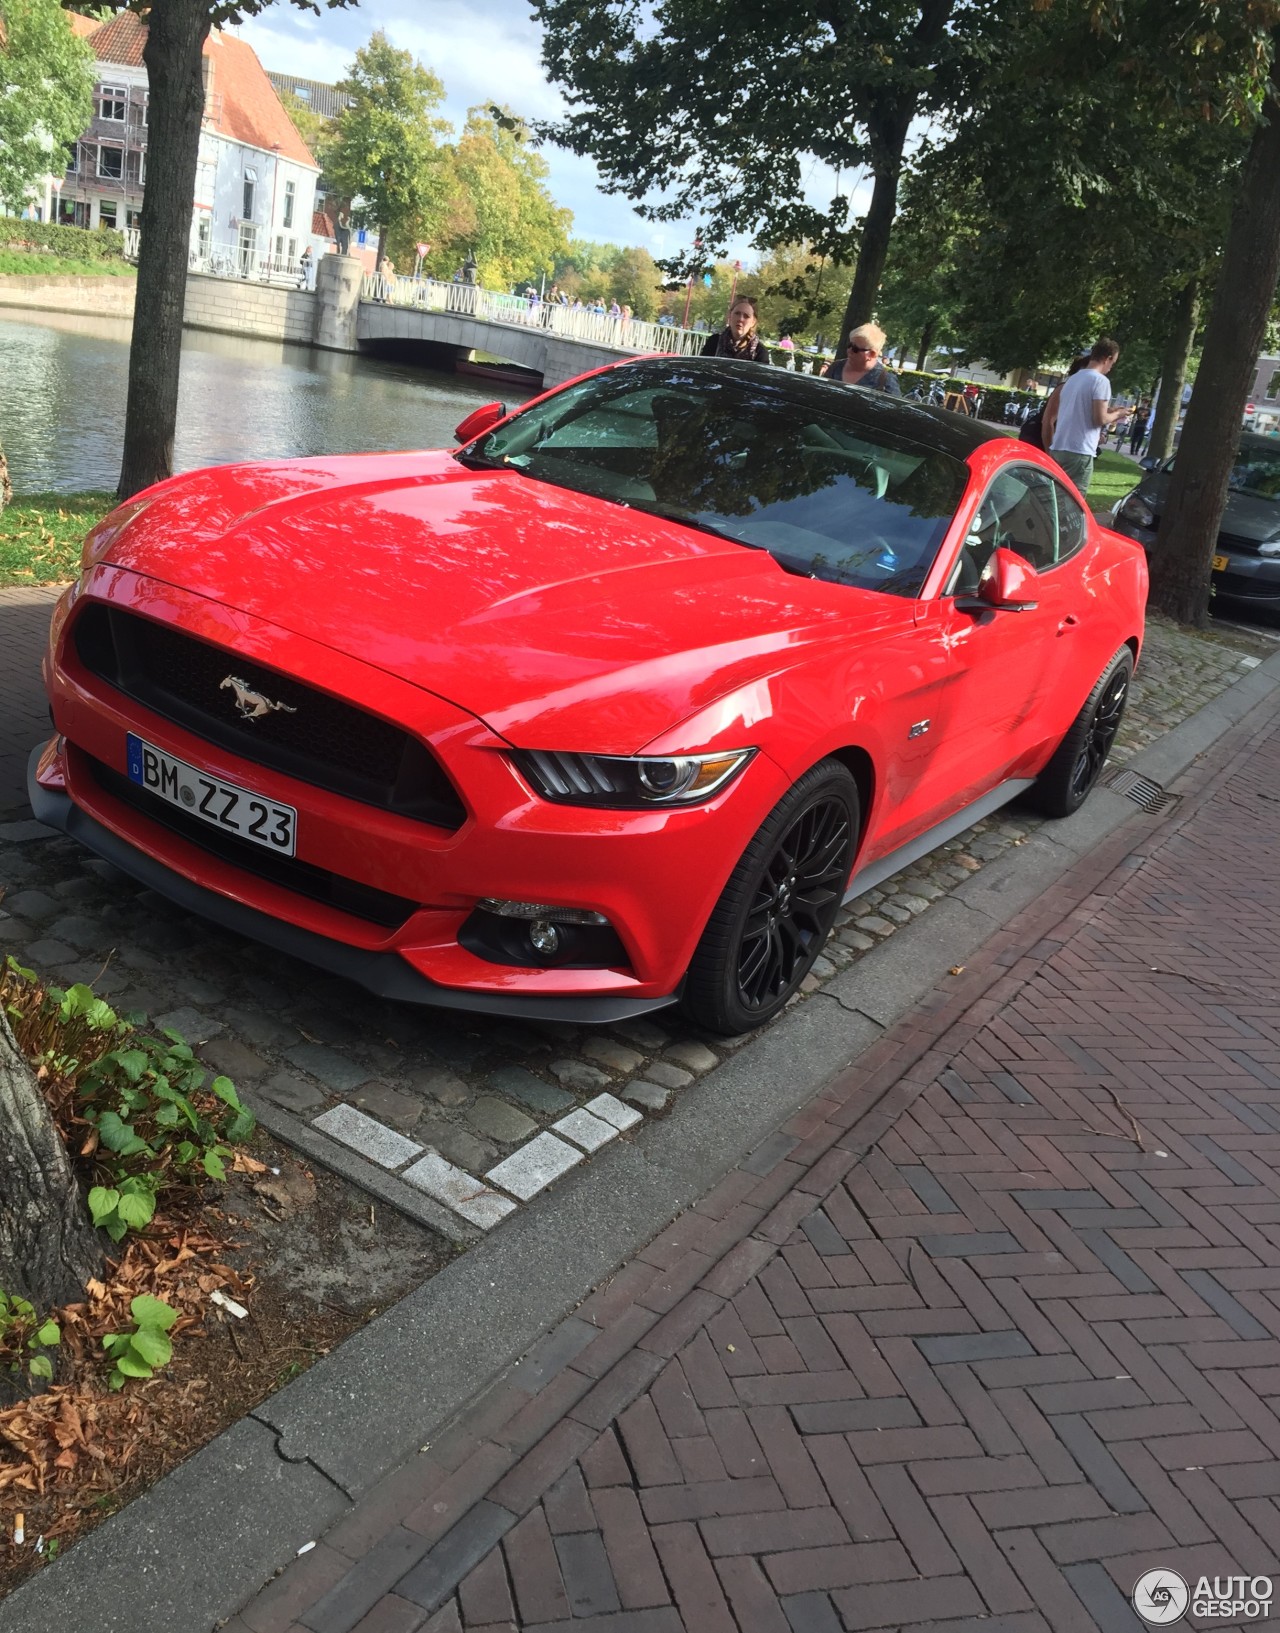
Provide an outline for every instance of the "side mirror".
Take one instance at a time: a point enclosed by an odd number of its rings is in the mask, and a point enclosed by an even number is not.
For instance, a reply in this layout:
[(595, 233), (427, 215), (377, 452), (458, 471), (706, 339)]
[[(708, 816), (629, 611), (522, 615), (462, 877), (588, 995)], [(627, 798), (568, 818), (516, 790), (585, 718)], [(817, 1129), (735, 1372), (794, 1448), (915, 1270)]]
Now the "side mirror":
[(485, 433), (507, 415), (506, 405), (495, 402), (479, 407), (467, 416), (456, 428), (454, 434), (455, 441), (461, 445)]
[(1037, 606), (1037, 571), (1017, 553), (1007, 548), (998, 547), (993, 552), (982, 574), (976, 596), (957, 598), (956, 606), (961, 610), (983, 613), (998, 611), (1015, 612), (1035, 610)]
[(1160, 462), (1158, 459), (1148, 456), (1140, 460), (1140, 468), (1148, 472), (1153, 471), (1159, 468)]

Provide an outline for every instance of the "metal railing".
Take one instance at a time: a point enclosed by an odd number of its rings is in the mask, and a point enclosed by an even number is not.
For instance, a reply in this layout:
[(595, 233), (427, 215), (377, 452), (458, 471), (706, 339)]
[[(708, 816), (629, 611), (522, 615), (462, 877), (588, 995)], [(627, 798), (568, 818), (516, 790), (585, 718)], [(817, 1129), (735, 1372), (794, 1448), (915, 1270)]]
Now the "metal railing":
[[(361, 299), (426, 311), (468, 316), (506, 326), (543, 329), (559, 336), (629, 354), (655, 352), (683, 355), (698, 355), (707, 339), (707, 331), (617, 317), (589, 309), (490, 291), (478, 285), (404, 276), (387, 277), (367, 273), (362, 282)], [(814, 353), (770, 347), (773, 363), (803, 372), (819, 373), (828, 360)]]
[(257, 247), (235, 241), (219, 243), (210, 242), (192, 249), (189, 256), (189, 270), (208, 275), (244, 281), (254, 281), (301, 289), (314, 289), (313, 263), (303, 264), (300, 256), (277, 256)]

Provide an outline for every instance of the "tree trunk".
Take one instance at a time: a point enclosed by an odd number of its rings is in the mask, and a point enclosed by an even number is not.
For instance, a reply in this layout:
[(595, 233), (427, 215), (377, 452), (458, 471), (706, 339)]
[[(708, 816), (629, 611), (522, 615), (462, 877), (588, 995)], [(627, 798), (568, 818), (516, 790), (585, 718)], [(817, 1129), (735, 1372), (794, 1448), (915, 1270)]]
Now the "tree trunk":
[(1151, 602), (1180, 623), (1199, 624), (1206, 622), (1211, 563), (1242, 428), (1242, 416), (1280, 275), (1280, 46), (1279, 27), (1272, 34), (1272, 68), (1260, 121), (1255, 129), (1235, 205), (1205, 337), (1201, 364), (1187, 416), (1152, 561)]
[(8, 471), (7, 462), (2, 446), (0, 446), (0, 514), (12, 500), (13, 494)]
[(889, 125), (876, 167), (871, 203), (864, 221), (854, 279), (841, 326), (836, 352), (837, 358), (845, 352), (850, 331), (872, 320), (886, 261), (894, 217), (903, 148), (910, 117), (909, 113), (904, 117), (900, 114)]
[(926, 323), (920, 337), (918, 355), (916, 365), (917, 371), (923, 372), (926, 367), (928, 355), (936, 325), (935, 320), (931, 318)]
[(88, 1279), (102, 1270), (103, 1250), (44, 1097), (21, 1055), (5, 1015), (0, 1010), (0, 1288), (28, 1299), (41, 1314), (53, 1307), (81, 1298)]
[(1185, 286), (1178, 299), (1172, 324), (1164, 349), (1155, 418), (1148, 449), (1148, 456), (1163, 462), (1173, 451), (1173, 439), (1180, 410), (1188, 361), (1194, 338), (1198, 309), (1198, 282), (1194, 279)]
[(130, 360), (123, 460), (118, 492), (121, 500), (171, 475), (177, 411), (181, 341), (191, 223), (203, 106), (202, 48), (210, 28), (209, 0), (164, 0), (150, 9), (144, 59), (150, 80), (148, 147), (157, 160), (150, 168), (145, 189)]

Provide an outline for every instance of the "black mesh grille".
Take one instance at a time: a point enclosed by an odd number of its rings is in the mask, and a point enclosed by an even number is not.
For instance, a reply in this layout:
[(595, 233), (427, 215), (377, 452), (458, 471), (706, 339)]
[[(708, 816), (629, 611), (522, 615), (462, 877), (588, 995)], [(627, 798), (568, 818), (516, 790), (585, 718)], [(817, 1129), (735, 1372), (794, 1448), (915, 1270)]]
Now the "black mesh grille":
[(1225, 571), (1213, 575), (1212, 583), (1217, 592), (1242, 599), (1262, 599), (1275, 600), (1280, 599), (1280, 577), (1268, 578)]
[[(240, 757), (362, 802), (450, 829), (460, 827), (466, 813), (449, 779), (424, 745), (397, 726), (261, 664), (120, 609), (91, 604), (74, 625), (77, 652), (85, 667), (152, 711)], [(284, 707), (251, 720), (238, 712), (233, 688), (225, 683), (232, 675)]]
[(82, 756), (101, 787), (113, 797), (196, 846), (238, 868), (301, 895), (358, 918), (387, 928), (398, 928), (417, 910), (418, 902), (365, 885), (307, 863), (272, 852), (238, 836), (208, 824), (178, 808), (170, 805), (88, 755)]

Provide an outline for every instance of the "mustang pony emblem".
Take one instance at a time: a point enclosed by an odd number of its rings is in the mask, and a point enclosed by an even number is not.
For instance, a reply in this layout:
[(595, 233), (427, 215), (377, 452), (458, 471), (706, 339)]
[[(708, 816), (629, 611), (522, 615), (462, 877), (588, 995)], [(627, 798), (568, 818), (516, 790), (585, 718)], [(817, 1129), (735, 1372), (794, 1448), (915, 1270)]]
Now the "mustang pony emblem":
[(234, 692), (236, 705), (241, 717), (252, 720), (279, 711), (296, 714), (297, 709), (281, 702), (273, 702), (263, 694), (252, 689), (247, 682), (233, 675), (229, 675), (221, 681), (219, 689), (231, 688)]

